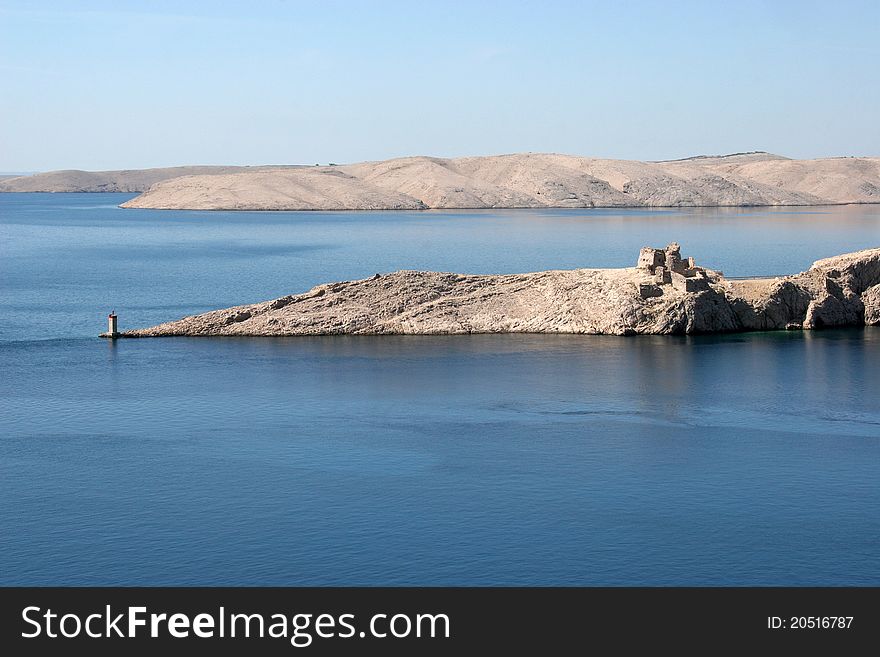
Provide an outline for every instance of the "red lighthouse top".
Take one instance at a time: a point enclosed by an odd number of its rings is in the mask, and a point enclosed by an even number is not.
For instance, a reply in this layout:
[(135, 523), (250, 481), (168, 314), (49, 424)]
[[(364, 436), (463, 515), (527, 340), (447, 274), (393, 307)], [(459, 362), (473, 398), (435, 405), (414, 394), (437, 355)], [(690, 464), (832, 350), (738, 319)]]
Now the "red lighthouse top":
[(108, 318), (115, 318), (116, 316), (115, 311), (111, 311), (109, 315), (108, 314)]

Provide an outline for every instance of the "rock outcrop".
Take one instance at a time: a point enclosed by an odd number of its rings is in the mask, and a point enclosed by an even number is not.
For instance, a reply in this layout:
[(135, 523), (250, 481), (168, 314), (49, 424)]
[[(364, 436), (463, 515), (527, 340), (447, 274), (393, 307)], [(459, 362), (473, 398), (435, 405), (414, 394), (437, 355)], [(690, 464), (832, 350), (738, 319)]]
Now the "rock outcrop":
[(181, 336), (271, 336), (357, 334), (569, 333), (631, 335), (816, 328), (880, 323), (880, 248), (820, 260), (804, 273), (773, 279), (727, 280), (721, 272), (698, 266), (692, 258), (682, 259), (677, 243), (662, 249), (643, 248), (635, 268), (552, 271), (511, 275), (471, 275), (403, 270), (362, 280), (320, 285), (305, 293), (264, 302), (205, 313), (152, 327), (123, 333), (122, 337)]
[(880, 325), (880, 284), (873, 286), (864, 292), (862, 296), (862, 302), (864, 306), (864, 315), (865, 323), (869, 325)]

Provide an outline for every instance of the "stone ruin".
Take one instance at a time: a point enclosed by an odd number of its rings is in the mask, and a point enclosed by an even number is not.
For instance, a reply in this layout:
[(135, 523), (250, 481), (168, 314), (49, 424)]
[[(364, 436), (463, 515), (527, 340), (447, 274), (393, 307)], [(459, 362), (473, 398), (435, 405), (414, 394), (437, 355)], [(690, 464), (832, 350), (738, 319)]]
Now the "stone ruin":
[(653, 275), (653, 284), (640, 284), (640, 293), (643, 298), (655, 297), (663, 294), (662, 286), (671, 285), (674, 289), (684, 292), (698, 292), (709, 289), (709, 279), (705, 269), (696, 265), (693, 257), (683, 258), (680, 251), (680, 246), (676, 241), (667, 245), (664, 249), (645, 247), (641, 249), (637, 265), (638, 269), (646, 271)]

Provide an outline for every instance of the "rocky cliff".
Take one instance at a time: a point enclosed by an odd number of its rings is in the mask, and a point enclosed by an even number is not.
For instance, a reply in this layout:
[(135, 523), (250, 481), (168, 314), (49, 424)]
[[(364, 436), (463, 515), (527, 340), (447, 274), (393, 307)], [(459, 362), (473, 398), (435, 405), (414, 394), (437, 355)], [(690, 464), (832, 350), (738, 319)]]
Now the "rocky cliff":
[(681, 258), (676, 244), (663, 249), (643, 249), (636, 267), (621, 269), (583, 269), (508, 275), (469, 275), (415, 271), (399, 271), (362, 280), (320, 285), (307, 292), (260, 303), (229, 308), (124, 333), (122, 337), (181, 336), (272, 336), (352, 334), (573, 333), (631, 335), (816, 328), (880, 323), (880, 248), (820, 260), (804, 273), (773, 279), (728, 280), (719, 272), (697, 266), (692, 259)]

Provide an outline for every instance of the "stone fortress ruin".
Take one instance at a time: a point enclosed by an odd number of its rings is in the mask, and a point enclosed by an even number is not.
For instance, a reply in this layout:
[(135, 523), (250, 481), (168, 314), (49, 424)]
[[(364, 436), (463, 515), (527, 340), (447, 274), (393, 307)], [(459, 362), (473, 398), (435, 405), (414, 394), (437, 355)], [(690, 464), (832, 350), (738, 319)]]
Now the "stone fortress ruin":
[(717, 278), (721, 272), (712, 272), (696, 265), (693, 257), (683, 258), (680, 251), (680, 245), (676, 242), (672, 242), (663, 249), (650, 247), (643, 247), (640, 252), (636, 268), (652, 274), (654, 283), (640, 284), (640, 293), (643, 299), (663, 295), (663, 286), (670, 285), (676, 290), (683, 292), (699, 292), (709, 289), (710, 277)]

